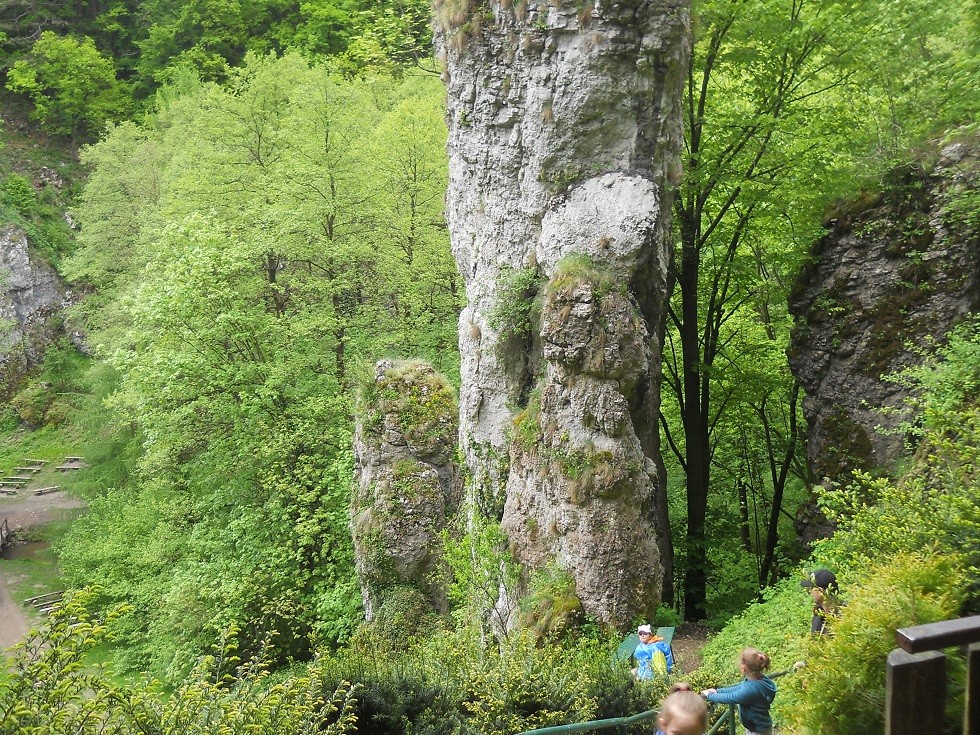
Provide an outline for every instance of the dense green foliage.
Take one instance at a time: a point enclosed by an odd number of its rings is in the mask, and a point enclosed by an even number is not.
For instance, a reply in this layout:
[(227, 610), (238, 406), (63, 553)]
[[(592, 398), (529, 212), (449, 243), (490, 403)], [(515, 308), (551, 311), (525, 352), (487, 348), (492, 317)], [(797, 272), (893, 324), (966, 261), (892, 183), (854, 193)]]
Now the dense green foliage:
[(231, 639), (226, 639), (217, 654), (201, 657), (190, 676), (171, 692), (166, 692), (157, 681), (134, 687), (115, 685), (108, 670), (88, 667), (85, 658), (88, 651), (111, 635), (112, 624), (123, 609), (110, 610), (102, 618), (93, 618), (86, 610), (89, 595), (85, 591), (68, 600), (16, 650), (11, 669), (0, 678), (0, 732), (4, 735), (63, 735), (67, 733), (117, 735), (153, 732), (162, 735), (187, 735), (224, 732), (246, 732), (267, 735), (326, 733), (340, 735), (354, 730), (355, 687), (342, 681), (331, 694), (324, 691), (323, 671), (316, 663), (300, 676), (289, 676), (275, 682), (270, 679), (268, 668), (260, 658), (241, 664)]
[[(101, 286), (86, 306), (102, 357), (120, 380), (107, 402), (116, 425), (140, 445), (141, 458), (124, 487), (104, 487), (91, 498), (90, 512), (63, 543), (64, 573), (72, 584), (100, 583), (106, 600), (127, 600), (140, 611), (123, 626), (133, 665), (171, 677), (183, 675), (202, 648), (225, 626), (235, 622), (248, 652), (275, 630), (274, 653), (281, 661), (310, 655), (310, 636), (334, 643), (350, 635), (359, 607), (346, 514), (351, 476), (352, 389), (368, 362), (380, 356), (424, 356), (453, 373), (458, 290), (440, 210), (445, 177), (439, 82), (432, 77), (346, 81), (295, 56), (251, 58), (224, 88), (187, 79), (160, 97), (158, 113), (143, 126), (122, 123), (82, 156), (95, 169), (76, 212), (82, 227), (79, 249), (63, 267), (68, 276)], [(143, 539), (136, 554), (130, 547), (133, 537)]]
[[(783, 679), (777, 705), (780, 717), (792, 733), (845, 735), (878, 731), (882, 726), (886, 655), (894, 646), (894, 629), (949, 618), (978, 609), (980, 498), (976, 474), (980, 429), (977, 392), (969, 388), (978, 380), (980, 335), (975, 321), (964, 324), (920, 366), (894, 377), (921, 388), (910, 402), (921, 438), (906, 470), (893, 481), (859, 474), (848, 487), (824, 489), (822, 502), (838, 523), (837, 533), (817, 545), (815, 561), (837, 571), (846, 604), (841, 619), (833, 622), (834, 637), (808, 639), (809, 598), (791, 577), (771, 590), (763, 603), (750, 606), (704, 648), (700, 678), (715, 683), (736, 678), (732, 665), (741, 646), (753, 645), (772, 653), (775, 670), (788, 669), (796, 659), (806, 660), (806, 668)], [(961, 716), (954, 706), (952, 720)]]
[[(37, 106), (36, 115), (43, 121), (54, 115), (49, 128), (52, 132), (76, 132), (102, 114), (119, 111), (118, 104), (147, 98), (179, 70), (189, 70), (206, 80), (225, 81), (249, 53), (297, 51), (309, 58), (333, 57), (346, 74), (357, 74), (367, 71), (397, 73), (431, 58), (431, 45), (428, 3), (417, 0), (320, 0), (312, 3), (293, 0), (188, 0), (181, 3), (127, 0), (100, 0), (84, 4), (19, 0), (11, 0), (0, 7), (0, 73), (9, 69), (8, 90), (26, 93)], [(84, 85), (97, 94), (82, 97), (76, 94)], [(60, 87), (58, 97), (52, 105), (51, 92)], [(117, 93), (128, 87), (131, 93), (120, 98)]]
[(33, 104), (32, 118), (38, 121), (44, 129), (52, 133), (73, 136), (80, 133), (90, 136), (99, 132), (107, 120), (121, 118), (126, 111), (127, 97), (125, 89), (117, 80), (111, 60), (101, 54), (90, 38), (61, 37), (50, 31), (45, 31), (32, 47), (30, 58), (17, 60), (7, 72), (7, 90), (26, 94)]
[[(0, 7), (0, 57), (5, 87), (49, 133), (97, 142), (80, 152), (89, 177), (73, 213), (81, 228), (74, 240), (59, 210), (72, 191), (39, 182), (45, 147), (8, 146), (0, 163), (0, 218), (14, 222), (88, 296), (79, 309), (97, 358), (83, 359), (65, 344), (49, 351), (40, 373), (13, 389), (0, 428), (40, 427), (0, 445), (0, 456), (84, 454), (91, 465), (74, 484), (90, 506), (58, 546), (68, 585), (100, 584), (98, 594), (74, 601), (23, 648), (12, 675), (0, 681), (1, 732), (104, 731), (209, 732), (250, 722), (254, 732), (346, 731), (397, 733), (492, 733), (641, 711), (663, 696), (665, 683), (640, 686), (608, 661), (615, 642), (584, 623), (567, 574), (556, 568), (540, 570), (526, 599), (496, 604), (518, 575), (497, 525), (470, 522), (467, 534), (444, 536), (452, 616), (438, 618), (409, 594), (393, 595), (372, 625), (362, 625), (348, 523), (354, 393), (378, 357), (424, 358), (457, 381), (456, 316), (462, 297), (441, 212), (446, 182), (442, 88), (436, 76), (408, 71), (428, 55), (428, 7), (421, 2), (198, 0), (176, 3), (105, 0), (84, 6), (15, 0)], [(892, 378), (918, 389), (904, 426), (914, 456), (892, 480), (862, 474), (816, 489), (803, 461), (799, 392), (787, 368), (789, 287), (829, 201), (868, 185), (910, 148), (952, 126), (974, 124), (978, 65), (977, 2), (696, 2), (695, 52), (689, 80), (685, 172), (679, 187), (676, 288), (666, 344), (665, 431), (678, 582), (692, 570), (705, 574), (681, 591), (664, 621), (685, 609), (719, 623), (743, 610), (708, 646), (695, 685), (730, 684), (738, 649), (750, 643), (770, 652), (778, 671), (805, 657), (807, 668), (782, 680), (778, 712), (787, 730), (818, 733), (825, 723), (851, 722), (858, 733), (878, 727), (885, 656), (893, 627), (947, 617), (978, 606), (978, 332), (965, 325), (923, 367)], [(816, 548), (815, 561), (838, 569), (850, 601), (833, 639), (807, 640), (808, 601), (794, 578), (804, 552), (794, 544), (788, 513), (813, 489), (839, 532)], [(535, 324), (539, 286), (532, 270), (510, 272), (493, 323), (518, 352)], [(84, 664), (93, 643), (129, 678), (146, 671), (167, 682), (124, 687)], [(225, 658), (200, 659), (229, 629), (250, 664), (228, 679)], [(692, 440), (699, 444), (704, 508), (691, 507)], [(966, 191), (947, 215), (976, 222), (978, 198)], [(490, 638), (511, 618), (525, 626), (497, 647)], [(534, 443), (534, 420), (516, 421), (516, 438)], [(110, 617), (115, 638), (80, 605)]]
[(781, 511), (796, 508), (815, 482), (806, 468), (802, 396), (785, 360), (792, 324), (786, 302), (803, 257), (820, 231), (822, 211), (836, 199), (853, 195), (862, 187), (878, 188), (878, 178), (911, 155), (908, 150), (957, 126), (974, 124), (977, 112), (977, 5), (970, 1), (949, 3), (874, 1), (761, 0), (746, 3), (700, 0), (693, 5), (695, 42), (685, 97), (683, 171), (674, 210), (676, 229), (673, 288), (664, 353), (664, 404), (661, 415), (675, 518), (687, 521), (675, 527), (677, 607), (693, 618), (723, 616), (793, 567), (801, 551), (793, 546), (793, 529)]

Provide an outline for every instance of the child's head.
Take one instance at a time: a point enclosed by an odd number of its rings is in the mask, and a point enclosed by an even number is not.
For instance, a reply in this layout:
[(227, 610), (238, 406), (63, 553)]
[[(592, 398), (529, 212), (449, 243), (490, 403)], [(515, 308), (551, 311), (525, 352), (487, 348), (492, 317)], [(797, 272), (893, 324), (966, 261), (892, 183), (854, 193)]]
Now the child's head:
[(740, 655), (740, 664), (744, 673), (751, 678), (759, 678), (770, 668), (771, 662), (770, 657), (757, 649), (749, 647), (744, 649)]
[(662, 703), (657, 723), (658, 728), (666, 735), (702, 735), (707, 727), (708, 714), (706, 702), (699, 694), (689, 690), (678, 690), (670, 694)]

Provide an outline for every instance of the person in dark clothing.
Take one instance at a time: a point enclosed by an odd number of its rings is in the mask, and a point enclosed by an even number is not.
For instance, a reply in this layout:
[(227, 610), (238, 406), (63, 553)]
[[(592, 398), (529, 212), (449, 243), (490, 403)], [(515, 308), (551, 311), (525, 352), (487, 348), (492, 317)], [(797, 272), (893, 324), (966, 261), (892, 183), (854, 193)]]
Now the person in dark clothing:
[(827, 569), (819, 569), (810, 573), (807, 578), (800, 582), (801, 586), (807, 589), (813, 601), (813, 610), (811, 620), (811, 635), (822, 635), (829, 634), (828, 617), (839, 617), (840, 611), (839, 588), (835, 574)]
[(719, 689), (705, 689), (701, 694), (710, 702), (739, 705), (739, 717), (746, 730), (746, 735), (771, 735), (773, 726), (770, 714), (770, 707), (776, 695), (776, 684), (765, 673), (771, 665), (770, 656), (754, 648), (746, 648), (740, 653), (739, 668), (745, 678), (739, 684)]

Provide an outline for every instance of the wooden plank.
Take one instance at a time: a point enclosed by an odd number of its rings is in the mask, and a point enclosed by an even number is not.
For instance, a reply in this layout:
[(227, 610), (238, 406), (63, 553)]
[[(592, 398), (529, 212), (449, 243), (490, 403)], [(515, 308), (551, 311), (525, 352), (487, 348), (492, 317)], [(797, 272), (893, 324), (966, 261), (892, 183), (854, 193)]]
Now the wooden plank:
[(61, 599), (65, 593), (63, 590), (43, 594), (25, 599), (25, 604), (29, 604), (33, 605), (38, 602), (56, 598)]
[(41, 468), (37, 466), (26, 466), (24, 467), (15, 467), (14, 470), (18, 472), (29, 472), (33, 474), (40, 472)]
[(18, 494), (18, 490), (13, 488), (9, 488), (0, 486), (0, 494), (11, 496)]
[(888, 656), (887, 666), (885, 717), (885, 735), (920, 735), (924, 733), (942, 733), (946, 690), (946, 657), (936, 650), (913, 654), (895, 648)]
[(910, 653), (915, 653), (980, 642), (980, 615), (970, 617), (925, 624), (900, 629), (896, 630), (896, 644), (902, 649)]
[(4, 477), (4, 481), (19, 482), (28, 482), (34, 478), (31, 476), (25, 476), (13, 475)]
[(84, 460), (84, 457), (72, 456), (67, 456), (64, 461), (67, 463), (72, 462), (80, 462)]
[(964, 735), (980, 735), (980, 643), (974, 643), (969, 646), (967, 653), (967, 679), (965, 691), (965, 706), (963, 731)]
[(55, 467), (56, 470), (64, 472), (64, 471), (75, 470), (81, 469), (81, 467), (77, 465), (60, 465)]
[(48, 464), (48, 460), (40, 459), (26, 458), (22, 458), (22, 461), (26, 464), (36, 465), (40, 466)]
[(43, 495), (48, 493), (55, 492), (61, 490), (61, 486), (51, 486), (49, 487), (39, 488), (34, 490), (34, 495)]

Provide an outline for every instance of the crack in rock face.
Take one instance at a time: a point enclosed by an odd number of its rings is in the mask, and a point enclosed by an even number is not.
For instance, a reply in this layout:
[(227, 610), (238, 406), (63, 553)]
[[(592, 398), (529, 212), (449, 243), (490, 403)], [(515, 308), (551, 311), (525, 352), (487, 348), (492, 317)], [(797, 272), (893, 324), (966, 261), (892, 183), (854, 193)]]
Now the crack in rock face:
[[(689, 56), (689, 7), (683, 2), (570, 3), (436, 0), (437, 44), (444, 56), (448, 99), (450, 179), (446, 208), (454, 256), (467, 287), (467, 304), (458, 322), (461, 357), (460, 444), (470, 475), (468, 502), (487, 517), (501, 521), (516, 559), (532, 570), (554, 565), (571, 575), (583, 612), (617, 627), (655, 611), (670, 563), (664, 475), (658, 436), (660, 351), (669, 249), (670, 188), (679, 170), (682, 86)], [(510, 287), (519, 275), (522, 288)]]

